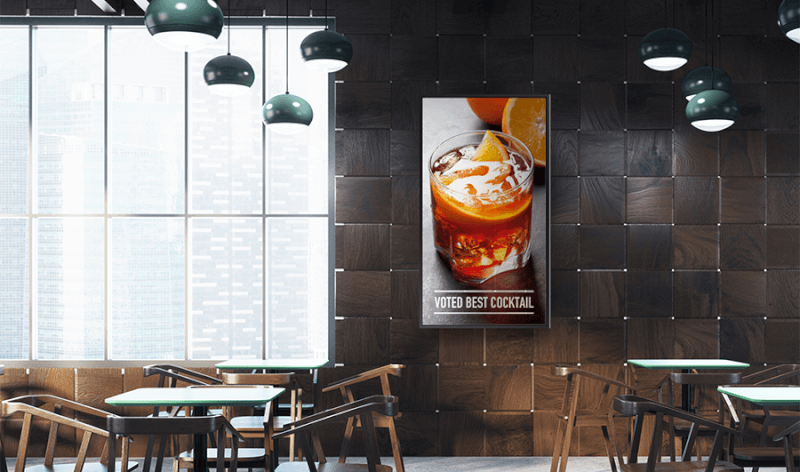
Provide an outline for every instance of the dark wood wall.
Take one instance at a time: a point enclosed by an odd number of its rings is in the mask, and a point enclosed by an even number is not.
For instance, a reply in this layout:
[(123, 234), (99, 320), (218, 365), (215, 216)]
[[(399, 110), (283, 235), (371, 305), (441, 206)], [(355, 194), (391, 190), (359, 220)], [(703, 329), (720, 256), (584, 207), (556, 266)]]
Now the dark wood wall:
[[(644, 34), (665, 24), (663, 0), (329, 0), (328, 7), (356, 50), (351, 64), (336, 76), (336, 362), (344, 366), (322, 371), (320, 384), (391, 361), (408, 366), (393, 386), (402, 399), (401, 442), (406, 455), (551, 455), (562, 384), (549, 374), (552, 363), (574, 363), (608, 375), (626, 377), (625, 359), (647, 357), (723, 357), (758, 364), (800, 361), (800, 98), (798, 45), (784, 37), (776, 25), (778, 0), (715, 0), (714, 5), (714, 60), (732, 76), (741, 114), (734, 127), (719, 133), (696, 132), (685, 119), (680, 82), (685, 73), (711, 60), (711, 31), (706, 28), (706, 0), (667, 0), (667, 22), (691, 36), (695, 49), (691, 62), (674, 73), (649, 71), (638, 59), (637, 46)], [(422, 96), (549, 93), (553, 98), (550, 171), (552, 176), (552, 328), (544, 330), (419, 330), (421, 100)], [(231, 0), (233, 15), (285, 14), (283, 0)], [(74, 0), (27, 0), (32, 14), (73, 14)], [(581, 432), (572, 452), (581, 455), (603, 453), (602, 436), (595, 430)], [(323, 14), (324, 0), (291, 0), (292, 15)], [(24, 8), (24, 0), (3, 0), (3, 15)], [(100, 14), (89, 0), (78, 0), (79, 14)], [(143, 14), (131, 0), (119, 0), (129, 15)], [(323, 405), (333, 404), (336, 395), (324, 398)]]

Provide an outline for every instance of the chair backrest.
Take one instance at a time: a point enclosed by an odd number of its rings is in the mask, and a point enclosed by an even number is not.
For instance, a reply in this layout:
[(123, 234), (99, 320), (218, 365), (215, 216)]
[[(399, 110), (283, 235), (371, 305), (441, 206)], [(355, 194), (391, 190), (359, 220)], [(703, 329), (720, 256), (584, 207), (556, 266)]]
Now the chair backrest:
[[(693, 370), (692, 372), (674, 372), (669, 374), (668, 395), (667, 403), (672, 405), (673, 397), (672, 384), (685, 385), (689, 385), (699, 387), (694, 389), (696, 401), (689, 402), (696, 411), (700, 411), (704, 410), (705, 398), (710, 397), (720, 399), (717, 387), (724, 385), (731, 385), (740, 384), (742, 377), (741, 372), (734, 371), (720, 372), (710, 372)], [(712, 409), (719, 409), (720, 417), (722, 421), (723, 409), (720, 400), (713, 403)]]
[[(32, 435), (32, 426), (34, 419), (37, 424), (49, 423), (49, 432), (44, 461), (45, 467), (52, 468), (59, 428), (63, 426), (71, 427), (82, 433), (80, 447), (77, 452), (74, 472), (78, 472), (83, 468), (92, 438), (96, 436), (106, 439), (109, 435), (107, 431), (94, 425), (83, 422), (66, 415), (69, 411), (96, 418), (118, 417), (112, 413), (56, 396), (47, 394), (21, 396), (2, 401), (2, 416), (5, 417), (16, 414), (23, 414), (23, 423), (17, 453), (15, 472), (22, 472), (25, 467), (28, 449)], [(104, 439), (101, 457), (101, 463), (105, 464), (108, 456), (107, 445)], [(128, 445), (126, 441), (122, 447), (122, 456), (127, 462), (128, 452)]]
[(222, 373), (222, 384), (227, 385), (267, 385), (286, 388), (292, 387), (296, 381), (294, 373), (291, 372), (287, 373), (268, 373), (264, 374), (240, 373)]
[(316, 453), (319, 463), (325, 463), (325, 457), (317, 431), (320, 427), (332, 423), (347, 422), (348, 419), (356, 417), (360, 418), (367, 462), (366, 467), (369, 472), (375, 472), (380, 468), (386, 468), (381, 465), (373, 419), (374, 414), (392, 417), (396, 416), (399, 412), (397, 396), (374, 395), (311, 415), (295, 422), (287, 424), (287, 430), (273, 435), (276, 439), (290, 435), (295, 434), (306, 459), (310, 472), (317, 472), (313, 457), (312, 444)]
[[(106, 422), (108, 433), (109, 466), (107, 472), (114, 472), (114, 455), (116, 447), (116, 436), (129, 437), (136, 434), (147, 435), (181, 435), (216, 434), (217, 444), (225, 444), (226, 430), (234, 432), (228, 421), (221, 415), (213, 416), (163, 417), (128, 417), (108, 416)], [(224, 472), (225, 464), (225, 447), (218, 447), (216, 460), (217, 472)], [(231, 470), (236, 470), (238, 443), (235, 437), (232, 444)], [(164, 449), (162, 446), (159, 450), (155, 472), (161, 472), (163, 463)], [(150, 457), (145, 457), (143, 472), (149, 472)], [(127, 470), (127, 461), (123, 457), (122, 471)]]
[(601, 411), (611, 411), (613, 397), (624, 392), (636, 392), (636, 388), (621, 381), (597, 374), (574, 366), (554, 365), (551, 370), (552, 375), (559, 377), (566, 377), (567, 381), (562, 406), (561, 415), (565, 417), (577, 408), (578, 397), (580, 393), (582, 379), (586, 379), (594, 382), (598, 382), (603, 385), (600, 395), (596, 397), (596, 402), (593, 407), (594, 410)]
[(179, 366), (168, 364), (156, 364), (143, 367), (143, 376), (148, 377), (159, 374), (158, 387), (177, 387), (179, 381), (183, 382), (189, 385), (215, 385), (222, 384), (222, 380), (188, 369)]
[(392, 396), (389, 379), (389, 375), (400, 377), (403, 369), (406, 365), (398, 364), (389, 364), (384, 366), (369, 370), (353, 376), (334, 382), (323, 388), (322, 393), (339, 389), (341, 392), (345, 403), (350, 403), (356, 400), (352, 391), (353, 386), (372, 379), (379, 378), (381, 383), (381, 391), (384, 396)]
[(800, 364), (780, 364), (743, 376), (741, 382), (742, 385), (760, 385), (783, 384), (791, 384), (796, 385), (800, 384)]

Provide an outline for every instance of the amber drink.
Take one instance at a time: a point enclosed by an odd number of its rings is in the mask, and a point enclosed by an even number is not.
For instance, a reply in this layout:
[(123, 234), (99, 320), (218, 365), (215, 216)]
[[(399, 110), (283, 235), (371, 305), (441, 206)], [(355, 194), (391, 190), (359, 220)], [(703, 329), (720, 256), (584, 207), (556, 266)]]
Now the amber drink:
[(482, 131), (461, 134), (446, 140), (433, 153), (429, 162), (434, 237), (436, 249), (449, 264), (455, 280), (471, 285), (478, 285), (497, 274), (522, 268), (529, 262), (533, 161), (529, 148), (515, 138), (500, 132)]

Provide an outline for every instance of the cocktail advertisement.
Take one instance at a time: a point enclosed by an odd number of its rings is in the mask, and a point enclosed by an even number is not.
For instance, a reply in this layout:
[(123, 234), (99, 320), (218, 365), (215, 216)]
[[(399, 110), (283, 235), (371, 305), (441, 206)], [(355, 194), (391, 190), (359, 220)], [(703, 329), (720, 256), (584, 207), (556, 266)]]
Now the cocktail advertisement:
[(421, 327), (442, 328), (497, 328), (549, 327), (549, 176), (547, 165), (550, 153), (549, 96), (500, 97), (476, 96), (472, 97), (425, 97), (422, 104), (422, 292)]

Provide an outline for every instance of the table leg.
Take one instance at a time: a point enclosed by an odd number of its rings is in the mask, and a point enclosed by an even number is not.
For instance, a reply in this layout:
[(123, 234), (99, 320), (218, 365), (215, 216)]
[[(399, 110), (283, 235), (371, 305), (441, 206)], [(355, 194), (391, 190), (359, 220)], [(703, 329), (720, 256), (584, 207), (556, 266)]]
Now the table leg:
[[(207, 472), (207, 440), (205, 434), (198, 434), (194, 436), (193, 455), (194, 453), (193, 462), (194, 472)], [(195, 406), (192, 410), (192, 416), (207, 416), (207, 406)]]
[[(692, 389), (690, 384), (682, 384), (682, 409), (686, 411), (691, 411), (691, 407)], [(684, 373), (688, 373), (691, 371), (687, 369), (683, 369), (682, 372)]]

